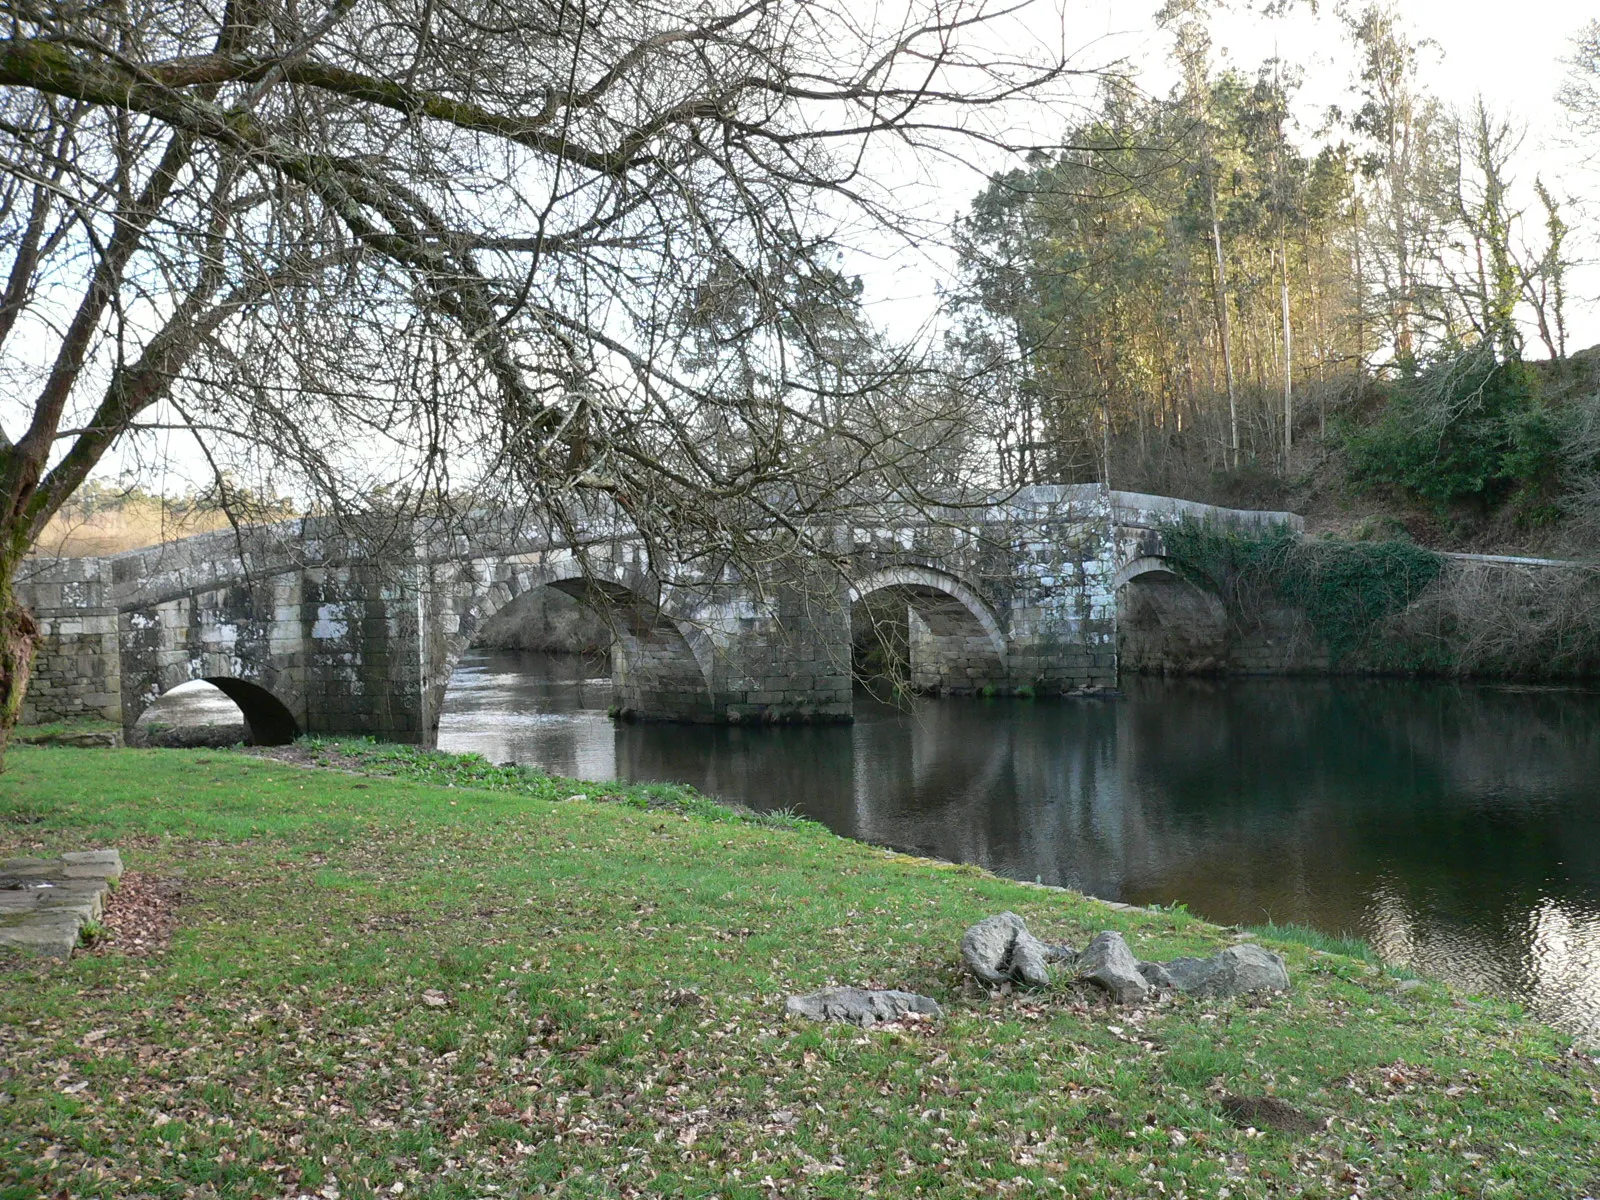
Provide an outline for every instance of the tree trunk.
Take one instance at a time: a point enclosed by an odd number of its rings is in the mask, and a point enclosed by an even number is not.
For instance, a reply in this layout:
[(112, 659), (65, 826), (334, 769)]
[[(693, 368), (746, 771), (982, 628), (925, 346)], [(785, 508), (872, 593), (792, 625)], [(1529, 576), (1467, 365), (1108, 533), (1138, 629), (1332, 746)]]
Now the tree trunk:
[(32, 613), (17, 600), (11, 586), (12, 567), (0, 567), (0, 772), (4, 771), (6, 750), (12, 730), (19, 721), (39, 637), (38, 628)]
[(1283, 354), (1284, 442), (1284, 467), (1286, 476), (1292, 471), (1293, 422), (1292, 377), (1292, 352), (1293, 348), (1286, 240), (1283, 228), (1280, 223), (1280, 248)]
[(1227, 276), (1216, 201), (1215, 182), (1208, 178), (1208, 193), (1216, 273), (1216, 285), (1215, 300), (1219, 335), (1223, 357), (1229, 408), (1231, 466), (1237, 470), (1240, 450), (1237, 401), (1231, 346), (1230, 323), (1227, 302)]

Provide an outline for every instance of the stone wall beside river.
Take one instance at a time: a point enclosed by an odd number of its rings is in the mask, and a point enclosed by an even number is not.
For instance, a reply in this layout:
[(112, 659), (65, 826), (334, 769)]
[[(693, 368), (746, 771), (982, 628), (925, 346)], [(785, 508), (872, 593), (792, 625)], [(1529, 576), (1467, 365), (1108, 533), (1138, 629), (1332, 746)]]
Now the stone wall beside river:
[(1275, 604), (1264, 607), (1247, 624), (1230, 618), (1219, 598), (1180, 578), (1160, 574), (1141, 576), (1125, 584), (1119, 599), (1118, 649), (1121, 671), (1142, 674), (1208, 675), (1221, 674), (1297, 674), (1326, 672), (1330, 666), (1328, 653), (1303, 613), (1290, 605)]

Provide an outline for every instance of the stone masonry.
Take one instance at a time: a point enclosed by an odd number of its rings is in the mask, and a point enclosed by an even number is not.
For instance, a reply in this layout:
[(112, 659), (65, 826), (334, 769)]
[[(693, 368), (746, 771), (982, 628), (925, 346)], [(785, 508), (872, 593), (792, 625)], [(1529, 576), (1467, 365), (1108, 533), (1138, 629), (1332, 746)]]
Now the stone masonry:
[(35, 723), (89, 719), (121, 720), (122, 710), (118, 614), (111, 602), (111, 560), (105, 557), (60, 560), (22, 588), (22, 596), (41, 619), (43, 641), (36, 654), (24, 720)]
[(0, 861), (0, 949), (20, 949), (48, 957), (67, 958), (77, 945), (84, 925), (102, 915), (106, 893), (123, 872), (119, 853), (114, 849), (66, 853), (54, 859), (20, 858)]
[(369, 734), (396, 741), (431, 743), (453, 665), (484, 622), (542, 588), (557, 588), (593, 606), (611, 627), (615, 708), (626, 717), (715, 722), (827, 721), (851, 718), (851, 606), (871, 595), (907, 605), (912, 678), (928, 691), (1031, 690), (1039, 694), (1104, 693), (1118, 684), (1118, 595), (1131, 582), (1175, 578), (1161, 557), (1160, 524), (1183, 511), (1230, 521), (1297, 521), (1288, 514), (1239, 513), (1086, 485), (1029, 487), (988, 504), (940, 509), (886, 509), (873, 522), (832, 531), (848, 570), (824, 570), (815, 562), (777, 561), (748, 578), (728, 567), (714, 577), (695, 576), (674, 564), (652, 564), (644, 545), (613, 519), (595, 519), (571, 545), (531, 520), (476, 515), (468, 531), (397, 522), (357, 533), (309, 519), (200, 536), (111, 557), (30, 561), (18, 590), (39, 617), (44, 639), (24, 721), (106, 718), (130, 727), (157, 696), (183, 682), (208, 679), (240, 704), (252, 742), (284, 742), (299, 733)]

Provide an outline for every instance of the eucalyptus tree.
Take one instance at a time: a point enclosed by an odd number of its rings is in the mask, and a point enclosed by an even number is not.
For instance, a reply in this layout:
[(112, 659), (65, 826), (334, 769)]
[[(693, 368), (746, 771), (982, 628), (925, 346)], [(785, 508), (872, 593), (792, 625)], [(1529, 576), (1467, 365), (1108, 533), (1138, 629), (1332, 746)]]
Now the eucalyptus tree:
[(1449, 286), (1437, 271), (1447, 252), (1448, 227), (1454, 216), (1450, 203), (1454, 124), (1441, 104), (1420, 85), (1420, 59), (1428, 44), (1413, 41), (1393, 6), (1374, 4), (1346, 15), (1347, 32), (1359, 56), (1357, 86), (1361, 100), (1350, 121), (1359, 141), (1362, 171), (1367, 184), (1362, 204), (1369, 228), (1362, 233), (1368, 248), (1364, 304), (1385, 323), (1385, 345), (1402, 364), (1414, 363), (1431, 342), (1449, 334)]
[[(1147, 95), (1125, 82), (1107, 82), (1098, 112), (1065, 132), (1070, 147), (990, 180), (964, 221), (962, 251), (968, 286), (963, 309), (969, 346), (1013, 346), (1016, 425), (1038, 421), (1033, 467), (1057, 478), (1133, 471), (1144, 486), (1169, 487), (1246, 460), (1282, 459), (1294, 413), (1284, 399), (1296, 353), (1311, 377), (1349, 354), (1348, 311), (1354, 299), (1346, 283), (1342, 226), (1348, 221), (1353, 179), (1349, 154), (1329, 147), (1310, 161), (1288, 136), (1286, 85), (1270, 71), (1258, 78), (1200, 70), (1191, 56), (1192, 71), (1166, 99)], [(1293, 319), (1307, 327), (1306, 337), (1293, 336)], [(1194, 50), (1192, 33), (1179, 49)]]
[[(800, 538), (829, 505), (869, 484), (916, 495), (929, 454), (956, 426), (930, 392), (907, 386), (908, 363), (881, 348), (859, 349), (848, 372), (815, 369), (853, 321), (851, 298), (804, 264), (840, 225), (914, 236), (875, 163), (1008, 150), (993, 108), (1050, 91), (1069, 74), (1059, 57), (1029, 51), (1023, 17), (988, 0), (918, 0), (871, 12), (830, 0), (331, 0), (321, 9), (287, 0), (9, 0), (0, 43), (0, 740), (19, 712), (36, 636), (11, 587), (32, 539), (110, 451), (156, 429), (183, 429), (220, 463), (260, 455), (292, 471), (291, 485), (336, 512), (378, 492), (433, 506), (491, 484), (532, 500), (554, 521), (570, 520), (583, 496), (603, 496), (655, 544), (727, 550), (739, 531), (762, 523)], [(718, 293), (738, 298), (711, 320)]]
[(1573, 35), (1566, 64), (1567, 70), (1557, 93), (1557, 99), (1566, 111), (1579, 143), (1592, 154), (1600, 143), (1600, 18), (1589, 21)]

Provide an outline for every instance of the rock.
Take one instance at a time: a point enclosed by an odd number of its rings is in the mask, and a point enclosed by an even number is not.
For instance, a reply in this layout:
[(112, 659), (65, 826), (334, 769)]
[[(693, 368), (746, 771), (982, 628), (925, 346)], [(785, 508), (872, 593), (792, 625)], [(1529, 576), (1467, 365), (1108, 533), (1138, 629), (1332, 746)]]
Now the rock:
[(152, 721), (146, 724), (137, 725), (130, 731), (127, 740), (128, 745), (140, 748), (198, 748), (221, 749), (247, 742), (247, 731), (244, 723), (200, 724), (173, 725)]
[(1051, 950), (1030, 933), (1022, 917), (1008, 911), (984, 919), (969, 928), (961, 940), (961, 954), (968, 968), (982, 982), (994, 986), (1013, 980), (1032, 986), (1043, 987), (1050, 983), (1049, 963)]
[(1011, 950), (1018, 928), (1025, 928), (1025, 923), (1016, 914), (1006, 912), (984, 919), (968, 928), (961, 941), (961, 953), (966, 966), (980, 981), (992, 985), (998, 985), (1008, 980)]
[(1162, 964), (1176, 990), (1199, 997), (1230, 997), (1250, 992), (1288, 989), (1289, 983), (1285, 962), (1281, 957), (1251, 943), (1232, 946), (1209, 958), (1203, 959), (1188, 957), (1174, 959)]
[(43, 957), (67, 959), (78, 944), (83, 921), (80, 913), (57, 910), (32, 914), (27, 919), (11, 918), (0, 924), (0, 948), (14, 948), (31, 951)]
[(1120, 933), (1106, 931), (1097, 935), (1084, 950), (1078, 961), (1079, 975), (1107, 990), (1117, 1003), (1136, 1003), (1145, 999), (1151, 990), (1151, 985), (1140, 972), (1138, 964)]
[(803, 995), (789, 996), (786, 1005), (786, 1013), (820, 1021), (845, 1021), (864, 1027), (870, 1027), (878, 1022), (899, 1020), (912, 1013), (938, 1019), (943, 1016), (942, 1007), (930, 997), (897, 990), (866, 990), (850, 987), (838, 987)]
[(1010, 974), (1017, 981), (1031, 987), (1048, 987), (1051, 981), (1051, 974), (1049, 969), (1047, 948), (1024, 928), (1018, 932), (1011, 949)]
[(1176, 987), (1173, 980), (1162, 963), (1140, 961), (1137, 965), (1138, 971), (1152, 988), (1172, 990)]
[(77, 748), (119, 748), (124, 744), (121, 730), (74, 730), (70, 729), (40, 734), (30, 734), (25, 728), (16, 734), (16, 740), (22, 743)]

